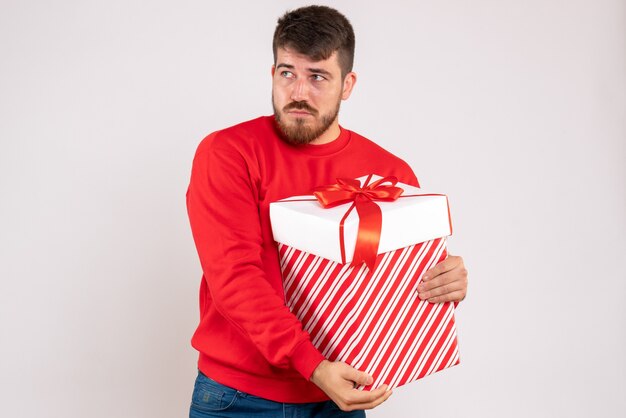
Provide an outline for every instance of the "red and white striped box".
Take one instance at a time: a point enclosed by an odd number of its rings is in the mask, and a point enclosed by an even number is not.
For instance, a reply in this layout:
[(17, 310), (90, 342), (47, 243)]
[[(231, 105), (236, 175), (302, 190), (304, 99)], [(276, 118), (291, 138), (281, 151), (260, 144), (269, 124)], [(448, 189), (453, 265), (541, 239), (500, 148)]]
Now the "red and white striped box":
[[(270, 204), (270, 212), (274, 237), (278, 244), (286, 303), (292, 312), (299, 318), (314, 344), (327, 359), (343, 361), (374, 376), (374, 383), (363, 389), (370, 390), (387, 383), (392, 389), (459, 363), (453, 303), (432, 304), (419, 299), (417, 289), (423, 273), (447, 257), (446, 237), (452, 233), (446, 196), (426, 192), (421, 189), (398, 183), (404, 191), (400, 200), (405, 210), (392, 210), (396, 202), (378, 202), (383, 215), (382, 220), (381, 243), (373, 272), (364, 264), (354, 267), (350, 264), (352, 252), (345, 248), (343, 259), (329, 254), (328, 247), (333, 247), (326, 237), (318, 237), (319, 250), (314, 249), (315, 241), (310, 236), (298, 242), (303, 232), (293, 228), (298, 224), (309, 232), (320, 231), (322, 235), (327, 224), (335, 222), (336, 231), (340, 230), (341, 219), (345, 218), (342, 230), (346, 247), (357, 239), (348, 235), (357, 231), (359, 220), (356, 216), (356, 228), (348, 227), (351, 215), (345, 217), (349, 204), (326, 210), (311, 196), (291, 198)], [(389, 249), (387, 242), (393, 242), (394, 228), (402, 227), (402, 222), (384, 222), (392, 215), (403, 217), (411, 224), (401, 228), (399, 247)], [(430, 225), (426, 234), (414, 233), (414, 243), (406, 244), (406, 230), (412, 230), (415, 223), (425, 223)], [(419, 219), (420, 214), (429, 213), (430, 219)], [(432, 229), (432, 224), (439, 225), (437, 231)], [(383, 237), (387, 239), (381, 252)]]

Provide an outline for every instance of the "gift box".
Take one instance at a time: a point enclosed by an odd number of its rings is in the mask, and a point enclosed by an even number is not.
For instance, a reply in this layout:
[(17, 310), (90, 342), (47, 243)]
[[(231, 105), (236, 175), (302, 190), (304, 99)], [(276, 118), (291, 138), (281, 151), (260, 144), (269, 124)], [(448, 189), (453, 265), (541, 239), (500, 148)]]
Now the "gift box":
[(362, 389), (371, 390), (384, 384), (397, 387), (459, 363), (453, 303), (433, 304), (419, 299), (417, 289), (423, 273), (447, 257), (446, 238), (452, 231), (447, 197), (398, 182), (394, 179), (371, 175), (358, 179), (338, 179), (338, 184), (317, 188), (314, 196), (295, 196), (270, 204), (270, 216), (274, 238), (278, 245), (286, 304), (302, 323), (313, 343), (327, 359), (343, 361), (374, 376), (374, 383)]

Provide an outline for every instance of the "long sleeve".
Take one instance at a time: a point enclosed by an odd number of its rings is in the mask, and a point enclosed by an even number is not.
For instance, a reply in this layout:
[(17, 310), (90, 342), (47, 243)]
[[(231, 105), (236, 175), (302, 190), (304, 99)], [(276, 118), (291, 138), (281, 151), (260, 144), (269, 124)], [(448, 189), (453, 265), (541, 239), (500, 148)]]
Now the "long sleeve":
[[(257, 186), (250, 176), (250, 168), (241, 153), (226, 141), (221, 141), (218, 133), (207, 138), (196, 154), (193, 165), (191, 179), (187, 193), (187, 208), (193, 235), (204, 275), (215, 309), (234, 327), (247, 337), (270, 364), (280, 368), (293, 367), (308, 380), (315, 367), (325, 358), (311, 343), (309, 337), (298, 320), (286, 307), (283, 299), (266, 279), (262, 256), (264, 243), (261, 229)], [(228, 350), (228, 347), (215, 347), (216, 350)]]

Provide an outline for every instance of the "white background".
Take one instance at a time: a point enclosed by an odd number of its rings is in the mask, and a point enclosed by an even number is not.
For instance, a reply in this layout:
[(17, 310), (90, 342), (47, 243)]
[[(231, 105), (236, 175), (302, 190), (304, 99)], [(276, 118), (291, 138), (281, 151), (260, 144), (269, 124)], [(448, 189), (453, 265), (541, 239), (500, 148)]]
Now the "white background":
[[(186, 216), (185, 195), (193, 154), (200, 140), (212, 131), (270, 112), (271, 38), (276, 20), (285, 10), (308, 3), (292, 1), (1, 1), (0, 25), (0, 417), (120, 418), (124, 417), (186, 417), (195, 373), (196, 353), (188, 343), (198, 320), (197, 294), (201, 273)], [(341, 125), (367, 136), (408, 161), (425, 187), (450, 194), (455, 230), (451, 251), (464, 257), (470, 272), (470, 293), (458, 312), (462, 365), (396, 390), (391, 399), (368, 417), (623, 417), (626, 407), (626, 276), (624, 267), (626, 195), (626, 6), (624, 1), (539, 0), (347, 1), (332, 2), (353, 21), (357, 37), (355, 71), (360, 75), (353, 96), (342, 106)]]

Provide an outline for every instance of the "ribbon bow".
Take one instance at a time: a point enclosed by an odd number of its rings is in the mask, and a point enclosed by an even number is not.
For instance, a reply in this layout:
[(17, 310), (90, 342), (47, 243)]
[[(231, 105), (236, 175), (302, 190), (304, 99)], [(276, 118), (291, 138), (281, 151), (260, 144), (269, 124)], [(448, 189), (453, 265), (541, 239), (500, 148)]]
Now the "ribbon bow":
[(325, 209), (352, 202), (352, 204), (342, 219), (340, 225), (340, 240), (342, 257), (345, 261), (345, 252), (343, 234), (343, 228), (344, 222), (350, 212), (356, 207), (359, 219), (358, 234), (353, 259), (351, 266), (357, 266), (364, 262), (370, 270), (374, 272), (382, 226), (382, 213), (380, 207), (373, 201), (394, 201), (403, 193), (403, 189), (395, 186), (398, 181), (396, 177), (390, 176), (382, 178), (368, 185), (371, 178), (371, 174), (362, 187), (359, 179), (352, 179), (338, 178), (336, 184), (318, 187), (314, 189), (314, 195)]

